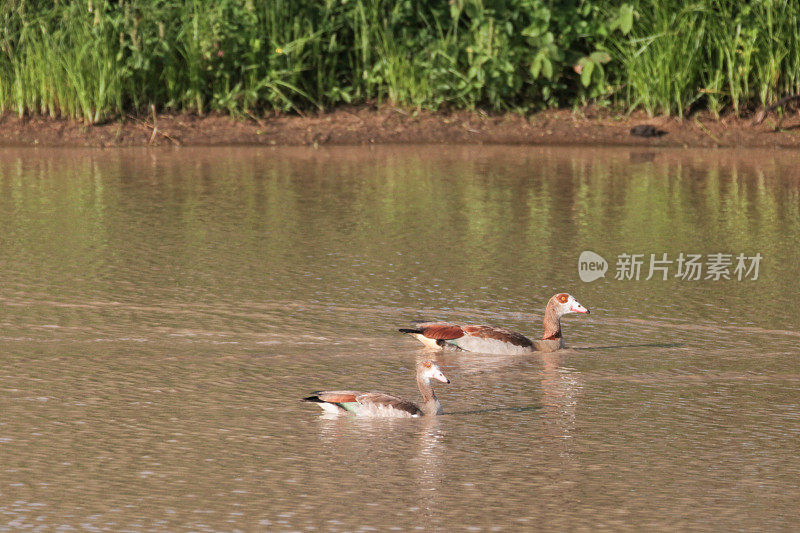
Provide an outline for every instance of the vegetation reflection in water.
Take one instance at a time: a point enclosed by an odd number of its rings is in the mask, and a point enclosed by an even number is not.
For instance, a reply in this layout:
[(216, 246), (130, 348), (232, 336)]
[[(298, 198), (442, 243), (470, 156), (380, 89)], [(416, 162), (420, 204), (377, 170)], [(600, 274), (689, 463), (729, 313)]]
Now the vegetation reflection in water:
[[(93, 279), (113, 280), (121, 291), (132, 290), (142, 274), (169, 292), (179, 288), (215, 292), (215, 281), (225, 282), (225, 292), (238, 290), (234, 278), (288, 298), (287, 279), (325, 280), (324, 291), (329, 295), (360, 292), (354, 280), (379, 285), (378, 302), (417, 294), (444, 303), (461, 294), (489, 298), (509, 290), (529, 291), (543, 283), (560, 289), (575, 287), (577, 255), (584, 249), (593, 250), (612, 262), (619, 253), (666, 254), (673, 258), (682, 252), (762, 253), (765, 257), (758, 293), (764, 297), (752, 299), (754, 284), (724, 282), (724, 292), (742, 305), (733, 316), (743, 315), (747, 304), (753, 317), (783, 312), (768, 302), (793, 288), (789, 273), (797, 252), (794, 239), (799, 221), (798, 178), (791, 159), (753, 163), (721, 155), (678, 156), (670, 152), (650, 153), (653, 161), (636, 162), (640, 154), (591, 152), (570, 160), (554, 157), (560, 151), (486, 150), (482, 157), (466, 157), (467, 148), (444, 157), (416, 150), (375, 152), (362, 164), (352, 148), (310, 155), (301, 150), (288, 157), (247, 149), (226, 151), (237, 156), (223, 159), (197, 152), (178, 157), (165, 154), (86, 152), (77, 157), (63, 153), (42, 159), (23, 155), (3, 158), (1, 207), (7, 220), (2, 246), (12, 281), (14, 271), (51, 281), (56, 291), (99, 290)], [(591, 287), (609, 298), (621, 288), (641, 294), (644, 303), (676, 293), (689, 295), (718, 287), (708, 282), (613, 282), (613, 262), (605, 280)], [(526, 310), (539, 311), (549, 293), (537, 288)], [(168, 237), (153, 243), (152, 231), (158, 229)]]

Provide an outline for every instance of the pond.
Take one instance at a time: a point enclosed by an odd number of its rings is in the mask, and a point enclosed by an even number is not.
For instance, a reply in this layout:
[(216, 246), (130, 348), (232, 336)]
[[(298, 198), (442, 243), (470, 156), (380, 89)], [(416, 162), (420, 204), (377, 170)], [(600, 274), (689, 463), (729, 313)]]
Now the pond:
[[(800, 157), (791, 152), (449, 146), (307, 148), (217, 148), (81, 150), (0, 149), (0, 457), (0, 524), (14, 528), (107, 530), (292, 531), (599, 529), (791, 529), (800, 521), (800, 317), (797, 310), (800, 255)], [(563, 319), (566, 348), (555, 353), (501, 356), (459, 352), (434, 353), (398, 330), (422, 319), (500, 325), (540, 339), (544, 304), (557, 292), (569, 292), (592, 312)], [(301, 398), (318, 389), (382, 390), (418, 401), (413, 365), (423, 359), (435, 360), (452, 382), (435, 387), (446, 414), (420, 420), (329, 418)], [(579, 268), (579, 256), (588, 251), (597, 269)]]

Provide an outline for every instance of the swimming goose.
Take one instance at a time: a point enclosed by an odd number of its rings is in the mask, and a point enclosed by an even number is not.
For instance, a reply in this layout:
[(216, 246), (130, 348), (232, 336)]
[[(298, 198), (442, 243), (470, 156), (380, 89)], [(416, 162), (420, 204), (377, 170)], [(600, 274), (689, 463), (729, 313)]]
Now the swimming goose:
[(396, 396), (378, 392), (336, 391), (320, 391), (302, 400), (317, 403), (325, 412), (333, 414), (342, 414), (349, 413), (357, 416), (368, 417), (417, 417), (443, 414), (442, 407), (434, 392), (431, 382), (432, 378), (445, 383), (450, 383), (449, 379), (444, 375), (436, 363), (429, 361), (421, 361), (416, 368), (416, 379), (423, 401), (421, 406)]
[(589, 310), (584, 307), (572, 296), (566, 293), (558, 293), (550, 299), (546, 307), (544, 319), (544, 334), (542, 340), (531, 340), (519, 333), (507, 329), (483, 325), (462, 325), (440, 322), (420, 323), (414, 328), (400, 328), (400, 332), (411, 334), (428, 347), (436, 350), (453, 349), (492, 354), (518, 354), (538, 351), (547, 352), (557, 351), (565, 346), (561, 330), (561, 317), (566, 314), (573, 313), (589, 314)]

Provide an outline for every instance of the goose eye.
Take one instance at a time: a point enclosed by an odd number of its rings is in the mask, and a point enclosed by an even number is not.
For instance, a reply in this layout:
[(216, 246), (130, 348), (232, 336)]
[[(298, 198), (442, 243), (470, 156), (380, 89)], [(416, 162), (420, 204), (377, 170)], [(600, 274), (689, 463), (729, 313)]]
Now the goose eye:
[(562, 303), (566, 303), (568, 299), (567, 295), (565, 294), (561, 294), (558, 296), (558, 300)]

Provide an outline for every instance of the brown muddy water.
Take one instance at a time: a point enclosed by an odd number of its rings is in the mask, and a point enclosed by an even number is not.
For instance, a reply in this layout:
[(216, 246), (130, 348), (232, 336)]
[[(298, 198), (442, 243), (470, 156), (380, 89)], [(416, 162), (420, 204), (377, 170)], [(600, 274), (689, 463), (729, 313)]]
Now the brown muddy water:
[[(386, 147), (311, 149), (52, 150), (3, 149), (0, 161), (0, 529), (249, 531), (794, 530), (800, 521), (800, 317), (798, 307), (800, 252), (800, 158), (787, 152), (495, 147)], [(424, 318), (500, 324), (536, 337), (547, 298), (568, 290), (593, 313), (564, 319), (567, 349), (553, 354), (519, 356), (435, 355), (395, 329)], [(414, 420), (325, 419), (317, 407), (297, 400), (320, 387), (382, 390), (417, 399), (412, 367), (421, 358), (434, 357), (453, 383), (436, 387), (446, 415)], [(733, 254), (728, 279), (681, 279), (675, 262), (648, 282), (649, 254), (674, 260), (688, 254)], [(578, 257), (588, 249), (609, 261), (605, 277), (589, 283), (579, 278)], [(640, 279), (615, 279), (620, 254), (646, 254)], [(737, 279), (734, 268), (738, 254), (762, 256), (757, 279)]]

